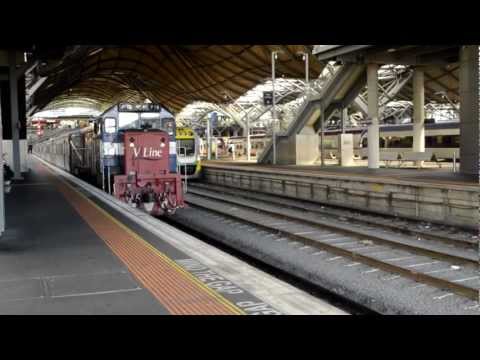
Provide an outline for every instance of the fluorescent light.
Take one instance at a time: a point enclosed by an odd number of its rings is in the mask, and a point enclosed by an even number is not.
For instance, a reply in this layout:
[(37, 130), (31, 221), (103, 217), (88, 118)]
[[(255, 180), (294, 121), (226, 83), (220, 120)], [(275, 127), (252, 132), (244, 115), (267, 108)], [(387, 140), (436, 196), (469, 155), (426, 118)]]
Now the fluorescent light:
[(92, 56), (102, 51), (103, 49), (104, 48), (101, 48), (97, 49), (89, 53), (88, 56)]

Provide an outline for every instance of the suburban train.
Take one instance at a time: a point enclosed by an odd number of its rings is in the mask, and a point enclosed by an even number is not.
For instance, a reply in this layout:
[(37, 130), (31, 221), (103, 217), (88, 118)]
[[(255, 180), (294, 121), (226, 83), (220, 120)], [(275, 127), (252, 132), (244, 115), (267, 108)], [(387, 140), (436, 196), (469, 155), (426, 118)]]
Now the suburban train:
[[(459, 152), (460, 130), (458, 122), (436, 122), (432, 121), (425, 124), (425, 152), (438, 159), (451, 160), (454, 156), (459, 159)], [(411, 151), (413, 144), (413, 124), (402, 124), (398, 125), (380, 125), (380, 152), (395, 152), (399, 153)], [(353, 135), (354, 141), (354, 154), (356, 158), (367, 159), (368, 151), (368, 144), (367, 137), (368, 133), (366, 128), (347, 128), (345, 132)], [(325, 129), (324, 144), (325, 152), (330, 156), (338, 159), (338, 136), (343, 131), (336, 129)], [(271, 138), (264, 135), (251, 135), (251, 156), (258, 156), (269, 142)], [(236, 158), (246, 155), (246, 137), (232, 137), (228, 140), (228, 144), (235, 144)]]
[(172, 114), (158, 104), (149, 103), (141, 104), (120, 103), (110, 108), (93, 120), (89, 126), (64, 132), (48, 138), (41, 139), (34, 145), (33, 152), (41, 158), (77, 176), (89, 179), (102, 189), (134, 207), (144, 210), (153, 215), (173, 214), (177, 208), (184, 207), (183, 190), (181, 177), (177, 170), (177, 152), (175, 120)]
[[(257, 134), (253, 135), (250, 135), (250, 155), (255, 158), (262, 153), (265, 147), (271, 139), (271, 137), (268, 137), (264, 134)], [(235, 158), (247, 158), (247, 136), (238, 136), (236, 137), (230, 137), (228, 140), (228, 146), (235, 145)]]
[(201, 172), (200, 149), (200, 138), (191, 128), (185, 127), (180, 127), (176, 129), (177, 158), (178, 170), (182, 177), (183, 178), (192, 179), (196, 179), (200, 177)]
[[(432, 122), (425, 124), (425, 152), (431, 157), (435, 156), (438, 159), (451, 160), (454, 156), (459, 160), (460, 134), (459, 122)], [(413, 124), (400, 124), (398, 125), (381, 125), (379, 130), (380, 140), (379, 138), (380, 152), (389, 152), (402, 153), (412, 151), (413, 143)], [(354, 137), (354, 155), (358, 158), (366, 159), (368, 156), (368, 133), (367, 129), (348, 129), (346, 133), (352, 133)], [(327, 131), (324, 140), (325, 151), (336, 156), (338, 151), (338, 135), (342, 132), (339, 130), (335, 131)]]

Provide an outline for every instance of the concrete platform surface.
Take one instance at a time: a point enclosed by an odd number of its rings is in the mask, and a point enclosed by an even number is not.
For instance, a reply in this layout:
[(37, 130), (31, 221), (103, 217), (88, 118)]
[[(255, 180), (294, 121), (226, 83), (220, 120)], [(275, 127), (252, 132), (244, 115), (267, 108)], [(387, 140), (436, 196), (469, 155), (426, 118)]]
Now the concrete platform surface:
[(13, 185), (11, 193), (5, 195), (6, 217), (6, 231), (0, 238), (0, 314), (168, 314), (167, 310), (146, 290), (133, 278), (126, 267), (76, 212), (56, 188), (49, 173), (39, 164), (34, 164), (32, 171), (24, 175), (24, 180)]
[(363, 167), (266, 165), (248, 162), (205, 161), (203, 165), (202, 180), (213, 184), (234, 187), (310, 201), (403, 218), (445, 224), (470, 229), (478, 229), (478, 211), (480, 186), (476, 177), (450, 172), (444, 169), (404, 169), (392, 168), (370, 169)]
[(451, 169), (433, 168), (427, 168), (417, 169), (392, 167), (388, 168), (370, 169), (368, 167), (360, 166), (343, 167), (336, 165), (328, 165), (323, 167), (316, 165), (272, 165), (258, 164), (253, 162), (213, 160), (207, 161), (203, 160), (202, 164), (208, 166), (238, 166), (247, 167), (252, 169), (264, 169), (273, 170), (278, 169), (283, 170), (313, 173), (319, 175), (358, 176), (379, 179), (386, 178), (391, 180), (414, 181), (443, 184), (475, 186), (480, 185), (478, 175), (470, 175), (458, 173), (454, 173)]
[(215, 313), (234, 314), (345, 314), (341, 310), (272, 277), (160, 221), (133, 209), (126, 211), (110, 197), (99, 190), (96, 195), (86, 189), (91, 186), (72, 177), (68, 180), (38, 160), (30, 158), (31, 170), (22, 181), (15, 183), (10, 194), (6, 194), (6, 231), (0, 238), (0, 314), (211, 314)]

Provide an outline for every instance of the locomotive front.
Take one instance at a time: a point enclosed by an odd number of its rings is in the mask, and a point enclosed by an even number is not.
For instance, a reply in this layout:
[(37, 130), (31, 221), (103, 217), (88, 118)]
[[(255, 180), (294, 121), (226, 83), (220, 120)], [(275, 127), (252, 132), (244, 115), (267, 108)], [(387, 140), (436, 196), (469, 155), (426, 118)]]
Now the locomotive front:
[(176, 209), (184, 206), (183, 191), (181, 178), (177, 171), (176, 156), (175, 121), (172, 115), (159, 105), (149, 103), (140, 105), (120, 104), (112, 108), (101, 116), (100, 122), (102, 156), (100, 163), (102, 183), (107, 185), (106, 191), (110, 192), (110, 183), (113, 179), (113, 193), (115, 197), (149, 213), (153, 215), (173, 214)]
[(177, 207), (183, 207), (183, 193), (181, 179), (177, 173), (170, 173), (169, 156), (169, 133), (159, 130), (150, 130), (148, 131), (125, 131), (124, 136), (124, 167), (125, 175), (118, 175), (114, 177), (114, 195), (120, 199), (153, 215), (173, 214)]

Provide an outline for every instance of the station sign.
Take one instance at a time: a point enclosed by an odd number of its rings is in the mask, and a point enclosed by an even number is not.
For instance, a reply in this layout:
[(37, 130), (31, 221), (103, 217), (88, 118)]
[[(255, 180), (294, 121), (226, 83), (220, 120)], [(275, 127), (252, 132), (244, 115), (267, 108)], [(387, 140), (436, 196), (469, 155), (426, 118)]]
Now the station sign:
[(265, 106), (269, 106), (273, 105), (273, 92), (271, 91), (265, 91), (267, 92), (263, 92), (263, 101)]
[(216, 128), (218, 124), (218, 114), (216, 112), (212, 112), (210, 116), (210, 125), (212, 129)]
[(121, 112), (160, 112), (162, 108), (160, 104), (146, 103), (142, 104), (138, 104), (120, 103), (118, 106), (118, 111)]

